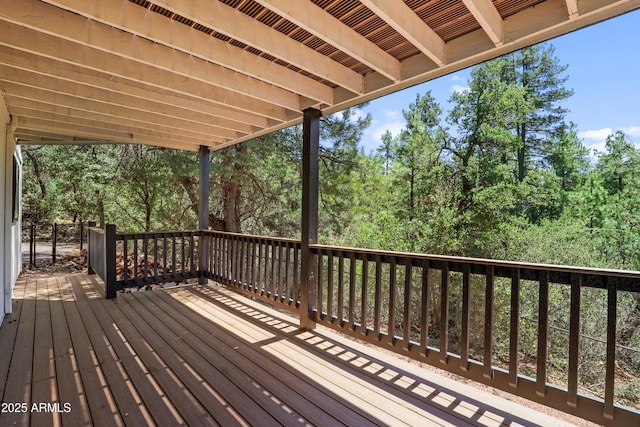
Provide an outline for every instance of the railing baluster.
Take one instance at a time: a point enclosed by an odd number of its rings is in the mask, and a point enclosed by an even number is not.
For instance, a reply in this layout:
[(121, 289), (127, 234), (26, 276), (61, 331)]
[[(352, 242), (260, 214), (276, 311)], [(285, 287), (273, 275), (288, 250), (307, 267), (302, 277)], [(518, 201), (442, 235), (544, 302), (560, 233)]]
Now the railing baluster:
[(616, 339), (617, 299), (617, 279), (613, 277), (607, 277), (607, 327), (606, 350), (605, 392), (603, 414), (604, 418), (609, 419), (613, 419), (614, 411), (615, 371), (616, 347), (615, 349)]
[(180, 269), (182, 273), (186, 273), (185, 260), (185, 246), (186, 248), (185, 241), (185, 237), (186, 237), (184, 233), (181, 233), (181, 243), (180, 264)]
[(295, 250), (295, 246), (290, 243), (286, 243), (286, 259), (285, 282), (285, 291), (284, 300), (288, 303), (291, 297), (291, 272), (292, 268), (291, 263), (291, 250)]
[[(154, 278), (158, 276), (158, 236), (154, 232), (153, 237), (153, 255), (154, 259), (153, 272), (153, 276)], [(166, 274), (168, 269), (166, 260), (167, 252), (167, 245), (166, 234), (162, 234), (163, 242), (163, 266), (164, 270), (163, 274)]]
[(349, 287), (349, 300), (348, 304), (349, 316), (349, 326), (353, 331), (355, 328), (355, 302), (356, 272), (356, 262), (355, 253), (351, 253), (349, 258), (350, 262)]
[(329, 251), (328, 255), (327, 270), (327, 312), (329, 317), (329, 321), (333, 324), (333, 305), (334, 291), (333, 287), (334, 281), (334, 269), (333, 252)]
[(300, 249), (296, 247), (294, 251), (294, 283), (293, 296), (292, 301), (294, 306), (297, 307), (298, 305), (299, 297), (298, 292), (300, 280), (299, 282), (299, 265)]
[(381, 340), (381, 332), (380, 328), (381, 318), (381, 314), (382, 284), (381, 286), (382, 278), (382, 270), (381, 265), (382, 263), (380, 255), (376, 255), (375, 259), (376, 265), (375, 293), (374, 314), (374, 333), (378, 340)]
[(167, 254), (168, 250), (167, 245), (167, 236), (166, 234), (162, 236), (162, 262), (164, 269), (164, 273), (166, 276), (170, 271), (173, 276), (176, 272), (176, 234), (171, 232), (171, 269), (167, 264)]
[(144, 274), (143, 279), (143, 283), (146, 283), (148, 275), (148, 237), (147, 235), (143, 235), (143, 255), (144, 263), (143, 268)]
[[(324, 256), (322, 250), (318, 250), (317, 255), (318, 262), (317, 281), (317, 314), (319, 320), (324, 320), (326, 316), (323, 313), (323, 291), (324, 283), (323, 285), (324, 273)], [(287, 249), (287, 267), (289, 264), (289, 252)], [(288, 285), (288, 279), (287, 281), (287, 287)], [(287, 272), (288, 274), (288, 267)]]
[(262, 294), (269, 297), (270, 281), (269, 267), (270, 259), (270, 253), (271, 253), (269, 244), (266, 238), (263, 242), (264, 246), (264, 269), (263, 290)]
[(133, 262), (134, 266), (133, 277), (135, 279), (139, 278), (138, 277), (138, 237), (134, 236), (134, 238), (133, 243), (134, 241), (133, 250)]
[(261, 295), (263, 294), (262, 279), (262, 266), (263, 250), (263, 246), (261, 241), (257, 239), (258, 249), (257, 272), (257, 283), (256, 292)]
[(539, 304), (538, 327), (537, 363), (536, 382), (536, 394), (544, 398), (546, 390), (546, 380), (547, 374), (546, 370), (547, 360), (548, 324), (549, 292), (549, 276), (548, 272), (541, 271), (539, 281)]
[(448, 302), (449, 298), (448, 294), (449, 284), (449, 264), (445, 261), (443, 264), (441, 275), (440, 298), (441, 307), (440, 308), (441, 312), (440, 323), (440, 361), (442, 364), (446, 364), (448, 359), (448, 330), (449, 306)]
[(271, 296), (274, 301), (277, 297), (276, 286), (276, 246), (275, 242), (273, 242), (269, 245), (271, 245)]
[(251, 243), (251, 251), (249, 271), (250, 273), (250, 284), (252, 292), (256, 293), (257, 289), (256, 282), (256, 240), (252, 238)]
[(461, 348), (460, 363), (460, 368), (464, 371), (468, 371), (469, 361), (469, 342), (470, 330), (469, 332), (470, 324), (470, 265), (466, 262), (463, 266), (462, 302)]
[(122, 279), (126, 284), (129, 280), (128, 267), (128, 241), (126, 236), (127, 235), (123, 236), (123, 275)]
[(392, 256), (390, 260), (389, 285), (389, 298), (388, 315), (387, 338), (388, 343), (393, 346), (395, 341), (395, 311), (396, 289), (396, 258)]
[(241, 285), (240, 269), (240, 248), (241, 242), (238, 236), (233, 237), (232, 262), (232, 270), (233, 279), (236, 285)]
[(362, 276), (361, 299), (361, 333), (366, 336), (367, 333), (368, 311), (367, 309), (368, 287), (368, 260), (365, 256), (362, 261)]
[(190, 232), (189, 235), (189, 256), (190, 270), (192, 273), (195, 269), (195, 234), (194, 232)]
[(240, 284), (243, 289), (248, 289), (247, 283), (246, 260), (246, 254), (248, 242), (246, 238), (242, 237), (240, 239), (240, 248), (239, 275)]
[(283, 269), (283, 249), (282, 242), (278, 240), (278, 274), (277, 289), (278, 299), (281, 303), (283, 300), (283, 288), (282, 283)]
[(519, 305), (520, 283), (520, 274), (519, 269), (514, 268), (512, 272), (511, 299), (510, 335), (509, 368), (509, 384), (513, 387), (517, 387), (518, 369), (518, 351), (519, 347), (518, 343), (519, 335)]
[(411, 296), (412, 270), (412, 261), (410, 258), (406, 260), (405, 271), (404, 293), (403, 330), (403, 347), (406, 351), (411, 349), (410, 341), (411, 321), (410, 317), (411, 311)]
[(343, 252), (338, 252), (338, 289), (337, 294), (338, 298), (337, 300), (338, 308), (337, 306), (338, 318), (338, 323), (342, 328), (344, 325), (344, 256)]
[(567, 404), (575, 408), (578, 404), (578, 373), (580, 337), (580, 293), (582, 286), (582, 274), (573, 273), (571, 276), (571, 306), (569, 310), (569, 370), (568, 377), (569, 383), (567, 387)]
[(422, 266), (421, 283), (422, 287), (421, 298), (420, 337), (420, 352), (426, 356), (428, 352), (427, 348), (428, 344), (429, 324), (429, 307), (430, 289), (429, 291), (430, 283), (430, 268), (428, 260), (423, 260)]
[(484, 339), (483, 372), (483, 376), (489, 379), (493, 377), (492, 359), (493, 357), (493, 339), (494, 309), (494, 270), (493, 266), (487, 266), (485, 274), (486, 276), (485, 301), (485, 322)]

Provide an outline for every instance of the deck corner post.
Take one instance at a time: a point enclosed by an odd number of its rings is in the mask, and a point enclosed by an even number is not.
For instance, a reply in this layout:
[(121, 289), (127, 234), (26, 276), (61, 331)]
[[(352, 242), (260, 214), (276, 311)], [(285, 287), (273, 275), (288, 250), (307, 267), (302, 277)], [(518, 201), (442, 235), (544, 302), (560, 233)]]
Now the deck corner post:
[(88, 274), (91, 275), (95, 275), (96, 273), (91, 264), (91, 259), (90, 255), (91, 247), (91, 228), (96, 227), (96, 222), (94, 221), (88, 221), (87, 234), (87, 266)]
[(106, 296), (107, 299), (111, 299), (116, 298), (117, 291), (116, 282), (116, 226), (113, 224), (106, 224), (104, 232), (104, 256), (105, 274)]
[(317, 243), (318, 235), (318, 206), (319, 184), (319, 148), (321, 111), (313, 108), (303, 110), (303, 139), (302, 162), (302, 208), (301, 231), (301, 249), (300, 314), (300, 330), (311, 330), (315, 328), (314, 314), (317, 297), (317, 256), (312, 253), (310, 246)]
[(210, 150), (208, 146), (201, 145), (199, 151), (199, 188), (200, 192), (199, 196), (199, 227), (202, 232), (200, 236), (199, 248), (199, 284), (204, 285), (208, 284), (208, 278), (204, 275), (208, 272), (206, 267), (208, 264), (208, 236), (206, 232), (209, 228), (209, 186), (210, 164)]

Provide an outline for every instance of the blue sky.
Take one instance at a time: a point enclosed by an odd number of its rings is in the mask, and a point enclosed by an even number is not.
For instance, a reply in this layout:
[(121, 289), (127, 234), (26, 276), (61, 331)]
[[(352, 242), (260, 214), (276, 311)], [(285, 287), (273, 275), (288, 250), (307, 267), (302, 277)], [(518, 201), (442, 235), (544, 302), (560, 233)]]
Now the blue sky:
[[(574, 95), (562, 104), (569, 109), (566, 119), (577, 124), (579, 135), (588, 148), (603, 151), (606, 137), (617, 130), (625, 132), (636, 144), (640, 144), (640, 11), (635, 11), (551, 40), (561, 64), (568, 64), (566, 88), (574, 90)], [(404, 125), (402, 110), (415, 100), (417, 93), (424, 94), (429, 89), (445, 111), (449, 109), (447, 101), (453, 92), (466, 88), (470, 70), (466, 69), (373, 101), (364, 110), (372, 115), (372, 124), (366, 131), (362, 141), (365, 152), (374, 151), (380, 144), (380, 137), (387, 129), (396, 136)]]

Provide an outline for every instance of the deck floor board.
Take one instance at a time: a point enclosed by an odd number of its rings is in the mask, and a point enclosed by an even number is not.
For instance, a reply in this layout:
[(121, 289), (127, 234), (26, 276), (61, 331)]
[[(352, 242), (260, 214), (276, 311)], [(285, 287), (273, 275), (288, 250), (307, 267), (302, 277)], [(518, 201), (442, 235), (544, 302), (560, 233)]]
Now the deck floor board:
[(312, 332), (299, 332), (296, 319), (217, 285), (181, 287), (156, 291), (121, 294), (114, 300), (103, 299), (104, 286), (95, 276), (81, 275), (20, 279), (15, 289), (14, 311), (0, 328), (0, 394), (3, 402), (58, 404), (58, 411), (0, 413), (0, 425), (125, 426), (162, 425), (217, 426), (391, 425), (395, 426), (462, 425), (512, 426), (567, 425), (563, 422), (443, 377), (376, 348), (358, 343), (319, 326)]

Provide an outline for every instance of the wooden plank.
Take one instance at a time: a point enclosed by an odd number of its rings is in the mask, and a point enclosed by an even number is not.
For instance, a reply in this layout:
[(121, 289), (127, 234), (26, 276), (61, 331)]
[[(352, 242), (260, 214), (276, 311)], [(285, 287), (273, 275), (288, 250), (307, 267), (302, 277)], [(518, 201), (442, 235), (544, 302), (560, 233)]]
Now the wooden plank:
[[(319, 328), (312, 333), (300, 334), (295, 331), (290, 332), (287, 341), (302, 345), (307, 348), (319, 349), (334, 356), (328, 360), (342, 359), (345, 369), (356, 371), (375, 387), (389, 388), (403, 402), (421, 407), (420, 411), (426, 411), (433, 418), (416, 425), (442, 425), (448, 422), (458, 425), (504, 425), (510, 422), (527, 424), (526, 419), (547, 420), (546, 425), (551, 425), (555, 421), (534, 410), (530, 410), (499, 398), (494, 395), (489, 396), (482, 391), (461, 383), (455, 380), (442, 377), (429, 368), (400, 360), (396, 354), (371, 348), (369, 344), (361, 343), (328, 329)], [(222, 294), (211, 301), (215, 304), (221, 304), (225, 307), (235, 307), (245, 313), (251, 313), (264, 322), (274, 322), (272, 316), (282, 320), (284, 316), (272, 309), (238, 295), (226, 289), (218, 288), (211, 288), (206, 291)], [(331, 378), (341, 374), (327, 369), (324, 376)], [(354, 400), (350, 396), (339, 402), (343, 405), (347, 405)], [(381, 401), (383, 394), (379, 394), (373, 402)], [(392, 400), (385, 402), (385, 406), (397, 404)], [(446, 421), (435, 419), (436, 414)], [(224, 320), (222, 324), (229, 324), (229, 320)], [(295, 360), (302, 360), (299, 355)], [(311, 360), (309, 364), (316, 366)]]
[(293, 409), (276, 400), (270, 391), (238, 369), (226, 357), (233, 357), (238, 349), (228, 348), (215, 350), (211, 346), (215, 341), (211, 339), (212, 335), (211, 324), (208, 330), (198, 330), (183, 326), (184, 319), (181, 313), (170, 310), (161, 310), (162, 305), (156, 298), (160, 293), (135, 293), (125, 298), (135, 298), (138, 305), (143, 305), (147, 310), (145, 316), (156, 316), (150, 324), (155, 331), (174, 346), (174, 350), (219, 393), (227, 404), (239, 413), (248, 425), (274, 426), (283, 424), (294, 425), (300, 417)]
[[(328, 398), (317, 389), (313, 384), (309, 385), (302, 378), (271, 359), (266, 353), (250, 346), (246, 342), (223, 330), (216, 330), (215, 335), (217, 342), (207, 342), (211, 347), (223, 354), (239, 357), (236, 359), (230, 359), (239, 370), (246, 376), (250, 376), (260, 384), (268, 385), (269, 392), (297, 410), (304, 419), (311, 420), (323, 420), (323, 425), (333, 425), (339, 422), (349, 425), (361, 425), (367, 420), (350, 409), (346, 409), (333, 399)], [(198, 309), (188, 308), (177, 299), (166, 293), (158, 293), (156, 302), (163, 312), (172, 313), (179, 313), (183, 314), (174, 318), (199, 336), (203, 336), (212, 326), (211, 321), (204, 318)], [(202, 300), (204, 304), (210, 304), (208, 300), (196, 294), (197, 298)], [(235, 351), (230, 353), (231, 348)]]
[(55, 286), (55, 278), (44, 278), (36, 280), (36, 308), (33, 362), (32, 389), (31, 400), (32, 404), (31, 417), (31, 425), (60, 425), (60, 411), (55, 410), (51, 411), (45, 406), (39, 406), (58, 402), (57, 383), (53, 350), (52, 326), (49, 307), (49, 282), (53, 280)]
[(11, 361), (2, 402), (28, 405), (24, 411), (20, 410), (6, 413), (0, 413), (0, 425), (28, 426), (30, 421), (31, 389), (34, 336), (35, 332), (36, 290), (35, 281), (29, 281), (25, 284), (22, 307), (18, 324), (18, 329)]
[(53, 346), (59, 398), (61, 405), (70, 404), (71, 411), (63, 410), (60, 415), (62, 424), (66, 426), (89, 426), (93, 425), (86, 394), (78, 367), (78, 363), (65, 316), (63, 307), (65, 303), (61, 297), (59, 286), (59, 282), (67, 282), (65, 277), (59, 276), (54, 283), (50, 284), (49, 300), (51, 324), (56, 326), (53, 335)]
[[(125, 424), (133, 426), (148, 425), (153, 423), (153, 418), (145, 406), (131, 379), (127, 374), (122, 362), (112, 347), (99, 322), (93, 313), (89, 305), (87, 297), (78, 280), (85, 279), (80, 276), (69, 276), (70, 285), (76, 300), (76, 305), (81, 318), (81, 322), (85, 327), (98, 363), (104, 375)], [(102, 298), (97, 293), (93, 298)]]
[[(176, 412), (163, 390), (154, 379), (131, 345), (131, 340), (123, 334), (118, 323), (111, 317), (102, 304), (102, 299), (88, 301), (88, 305), (92, 311), (103, 332), (95, 331), (100, 334), (104, 333), (103, 337), (107, 340), (115, 357), (119, 360), (141, 401), (148, 411), (150, 415), (156, 423), (167, 423), (171, 425), (185, 425), (184, 419)], [(78, 283), (73, 283), (75, 289), (79, 287)]]
[[(217, 425), (190, 391), (190, 387), (185, 385), (164, 361), (165, 357), (169, 356), (166, 350), (170, 347), (167, 343), (157, 337), (141, 317), (135, 315), (135, 311), (125, 304), (116, 305), (102, 299), (91, 302), (91, 306), (99, 319), (104, 320), (111, 319), (110, 323), (117, 325), (118, 333), (127, 344), (131, 346), (136, 356), (139, 360), (139, 367), (128, 367), (133, 369), (137, 369), (146, 376), (153, 376), (153, 381), (163, 389), (155, 395), (151, 393), (143, 397), (146, 405), (161, 406), (150, 411), (159, 415), (155, 418), (158, 423), (170, 423), (177, 426), (181, 421), (172, 413), (162, 419), (162, 412), (167, 412), (163, 407), (163, 403), (179, 412), (187, 425)], [(118, 341), (118, 337), (110, 336), (111, 343)], [(125, 316), (124, 311), (128, 311), (130, 315), (129, 319)]]
[(108, 383), (90, 339), (79, 311), (67, 276), (64, 281), (58, 282), (58, 288), (63, 305), (64, 312), (77, 363), (77, 370), (80, 375), (94, 426), (124, 426), (125, 424), (120, 414)]
[[(244, 315), (215, 307), (221, 303), (215, 299), (228, 300), (228, 298), (212, 289), (199, 287), (172, 291), (172, 295), (182, 293), (181, 298), (187, 298), (186, 292), (197, 292), (208, 297), (215, 304), (208, 304), (206, 300), (192, 298), (183, 300), (189, 307), (199, 307), (201, 315), (211, 319), (215, 318), (217, 324), (245, 341), (254, 342), (269, 342), (261, 347), (266, 353), (268, 358), (281, 364), (280, 372), (290, 370), (301, 373), (300, 379), (322, 386), (322, 391), (335, 399), (338, 403), (358, 412), (362, 416), (367, 419), (366, 423), (394, 425), (428, 425), (436, 422), (442, 425), (459, 425), (459, 420), (444, 412), (432, 407), (425, 410), (417, 399), (406, 399), (385, 387), (383, 382), (372, 382), (362, 376), (360, 371), (351, 369), (350, 364), (336, 363), (335, 357), (329, 357), (325, 352), (319, 353), (303, 347), (287, 337), (272, 337), (275, 328), (265, 328), (279, 322), (285, 330), (289, 330), (291, 337), (297, 336), (297, 329), (292, 323), (286, 324), (280, 319), (267, 316), (260, 312), (254, 312), (263, 324), (256, 328), (256, 322), (243, 319)], [(353, 353), (346, 355), (338, 355), (340, 359), (348, 361)], [(251, 311), (244, 307), (243, 312)], [(383, 400), (385, 405), (379, 405)]]
[(0, 330), (0, 342), (2, 345), (0, 352), (0, 402), (7, 402), (3, 399), (12, 356), (16, 341), (19, 322), (23, 304), (23, 298), (26, 282), (26, 280), (18, 280), (14, 289), (14, 293), (12, 310), (12, 314), (6, 314)]

